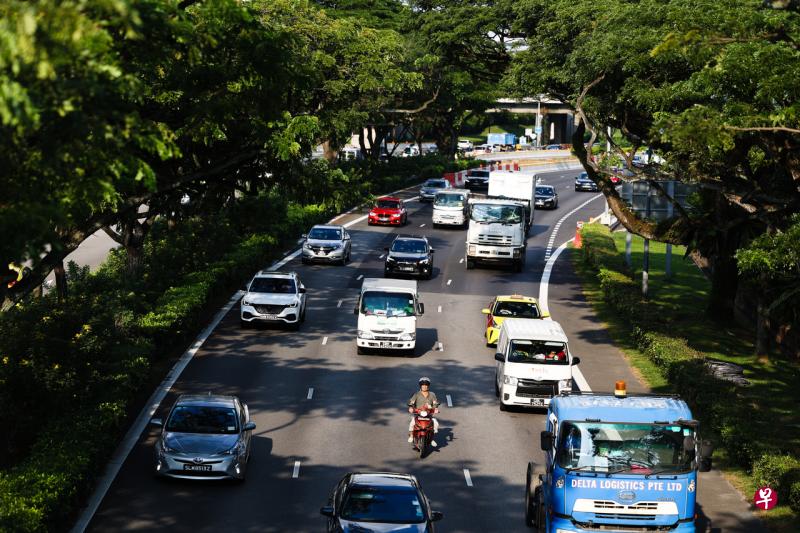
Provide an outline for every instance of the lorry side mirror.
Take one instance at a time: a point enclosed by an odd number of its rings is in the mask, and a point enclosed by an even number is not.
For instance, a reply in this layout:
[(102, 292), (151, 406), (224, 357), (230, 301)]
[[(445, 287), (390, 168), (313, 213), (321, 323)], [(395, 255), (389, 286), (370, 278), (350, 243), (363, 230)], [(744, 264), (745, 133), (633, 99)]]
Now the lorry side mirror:
[(435, 249), (434, 248), (430, 248), (430, 252), (433, 253), (435, 252)]
[(581, 361), (579, 357), (573, 357), (571, 363), (571, 365), (576, 365), (580, 364)]
[(548, 431), (542, 431), (540, 435), (541, 443), (541, 449), (544, 451), (550, 451), (553, 446), (553, 434)]
[(698, 464), (698, 470), (701, 472), (707, 472), (711, 470), (712, 464), (713, 446), (711, 442), (706, 440), (701, 442), (699, 452), (700, 457)]
[(505, 360), (504, 354), (500, 352), (496, 352), (498, 353), (495, 353), (495, 360), (499, 362), (504, 362)]
[(359, 313), (359, 309), (357, 305), (355, 308), (354, 306), (353, 313), (354, 315), (358, 315)]
[(424, 303), (420, 302), (417, 305), (418, 313), (419, 315), (423, 315), (424, 313)]
[(684, 451), (689, 452), (691, 452), (695, 450), (696, 443), (694, 437), (690, 435), (683, 438), (683, 447)]

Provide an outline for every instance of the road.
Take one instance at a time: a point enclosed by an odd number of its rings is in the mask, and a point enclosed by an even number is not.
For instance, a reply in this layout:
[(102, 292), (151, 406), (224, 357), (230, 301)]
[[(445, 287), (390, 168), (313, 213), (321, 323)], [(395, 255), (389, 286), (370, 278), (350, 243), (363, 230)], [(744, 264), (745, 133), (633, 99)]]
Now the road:
[[(405, 228), (373, 228), (362, 222), (351, 227), (354, 260), (345, 267), (289, 263), (282, 270), (297, 270), (309, 291), (308, 317), (300, 332), (271, 329), (239, 329), (237, 305), (227, 314), (181, 375), (156, 414), (164, 417), (177, 394), (208, 391), (238, 395), (246, 402), (257, 425), (248, 479), (245, 484), (157, 481), (152, 477), (154, 430), (145, 431), (124, 464), (90, 524), (88, 531), (189, 531), (193, 533), (222, 531), (297, 532), (321, 531), (325, 524), (318, 511), (333, 486), (347, 472), (356, 470), (412, 472), (419, 478), (435, 509), (446, 514), (436, 530), (456, 532), (523, 531), (523, 500), (526, 462), (542, 462), (537, 440), (545, 422), (542, 412), (500, 412), (493, 390), (493, 350), (485, 346), (481, 336), (485, 322), (480, 310), (498, 293), (538, 294), (546, 254), (573, 236), (576, 222), (599, 214), (603, 207), (601, 194), (573, 192), (574, 170), (543, 174), (544, 182), (557, 186), (561, 203), (556, 211), (538, 211), (529, 239), (525, 272), (484, 268), (467, 271), (463, 263), (464, 229), (431, 229), (431, 206), (410, 201), (410, 224)], [(436, 249), (434, 278), (419, 283), (426, 312), (419, 324), (416, 356), (356, 355), (354, 307), (360, 285), (359, 276), (383, 276), (383, 250), (397, 233), (424, 233)], [(582, 298), (577, 280), (562, 255), (550, 281), (550, 311), (571, 338), (571, 349), (582, 359), (581, 368), (592, 389), (609, 390), (614, 379), (628, 378), (631, 390), (643, 390)], [(432, 388), (443, 402), (438, 449), (420, 462), (406, 442), (408, 419), (404, 403), (416, 389), (420, 375), (431, 376)], [(699, 494), (707, 514), (715, 510), (714, 490)], [(553, 227), (569, 212), (554, 236)]]

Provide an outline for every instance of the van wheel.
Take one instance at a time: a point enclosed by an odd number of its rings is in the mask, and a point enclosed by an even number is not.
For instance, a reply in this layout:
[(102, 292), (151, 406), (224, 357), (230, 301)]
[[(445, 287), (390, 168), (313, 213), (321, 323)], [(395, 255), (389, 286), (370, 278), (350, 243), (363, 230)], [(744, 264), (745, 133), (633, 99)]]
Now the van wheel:
[(357, 348), (357, 354), (360, 355), (366, 355), (367, 353), (367, 349), (359, 346)]
[(466, 262), (466, 268), (467, 270), (471, 270), (475, 268), (475, 261), (470, 259), (467, 259)]
[(495, 395), (498, 399), (500, 396), (500, 390), (498, 385), (497, 376), (495, 376), (494, 385), (495, 393)]

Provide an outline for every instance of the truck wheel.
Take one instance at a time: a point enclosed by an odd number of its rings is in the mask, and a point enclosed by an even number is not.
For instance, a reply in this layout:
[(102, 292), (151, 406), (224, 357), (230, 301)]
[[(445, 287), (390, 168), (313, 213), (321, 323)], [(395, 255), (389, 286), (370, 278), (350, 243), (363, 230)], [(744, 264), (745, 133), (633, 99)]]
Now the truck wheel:
[(367, 349), (359, 346), (357, 348), (357, 354), (360, 355), (366, 355), (367, 353)]
[(521, 259), (519, 259), (514, 262), (514, 271), (518, 273), (523, 271), (524, 261)]
[(467, 270), (471, 270), (475, 268), (475, 261), (468, 258), (466, 261), (466, 268)]

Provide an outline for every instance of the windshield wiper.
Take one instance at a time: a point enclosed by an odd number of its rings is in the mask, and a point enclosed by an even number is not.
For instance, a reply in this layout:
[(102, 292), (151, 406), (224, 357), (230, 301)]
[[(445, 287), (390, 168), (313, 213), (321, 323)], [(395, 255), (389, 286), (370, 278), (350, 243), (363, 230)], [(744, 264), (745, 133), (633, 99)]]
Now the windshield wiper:
[[(594, 469), (594, 465), (586, 465), (582, 466), (571, 468), (566, 469), (568, 473), (569, 472), (578, 471), (582, 471), (585, 469), (591, 468)], [(591, 471), (594, 472), (594, 470)]]
[[(678, 470), (682, 470), (682, 468), (677, 465), (672, 465), (674, 466), (665, 467), (659, 470), (656, 470), (652, 471), (644, 476), (645, 478), (649, 478), (651, 476), (658, 475), (668, 471), (678, 469)], [(677, 475), (678, 473), (679, 472), (675, 472), (672, 474)]]

